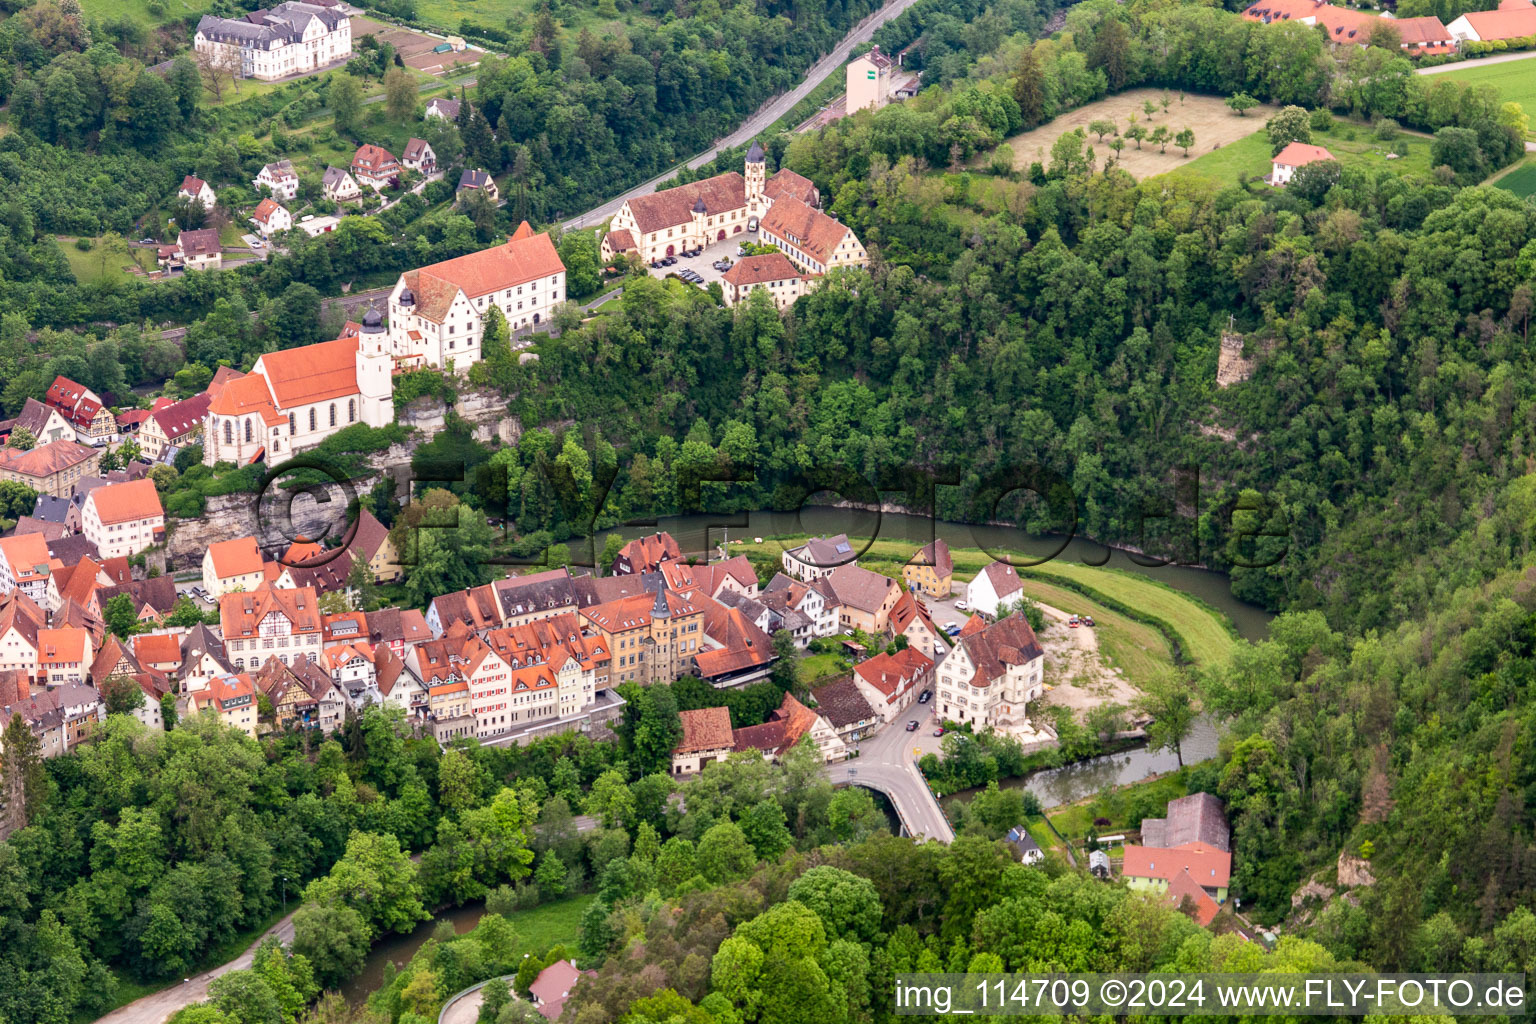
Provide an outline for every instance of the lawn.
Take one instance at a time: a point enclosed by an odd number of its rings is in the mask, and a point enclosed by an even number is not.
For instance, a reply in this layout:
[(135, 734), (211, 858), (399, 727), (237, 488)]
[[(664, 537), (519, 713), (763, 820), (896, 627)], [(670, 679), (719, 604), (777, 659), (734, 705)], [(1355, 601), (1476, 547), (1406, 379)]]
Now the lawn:
[(81, 0), (81, 8), (88, 21), (107, 21), (128, 18), (143, 26), (154, 26), (180, 20), (189, 15), (204, 12), (212, 6), (212, 0), (164, 0), (164, 10), (158, 15), (150, 11), (147, 0)]
[[(89, 284), (101, 282), (122, 283), (134, 276), (124, 268), (129, 261), (123, 257), (110, 257), (105, 255), (99, 245), (100, 239), (93, 239), (94, 246), (89, 253), (76, 248), (76, 237), (59, 235), (57, 240), (78, 282), (82, 284)], [(136, 248), (131, 250), (132, 260), (147, 272), (155, 268), (152, 250)]]
[(1495, 64), (1472, 65), (1452, 71), (1443, 72), (1431, 77), (1442, 77), (1460, 82), (1480, 84), (1485, 83), (1495, 85), (1504, 100), (1520, 103), (1527, 112), (1536, 112), (1536, 62), (1536, 57), (1531, 60), (1521, 60)]
[(1505, 173), (1496, 177), (1488, 182), (1513, 193), (1522, 199), (1536, 194), (1536, 162), (1527, 160), (1514, 166)]
[[(1139, 147), (1129, 139), (1117, 159), (1109, 145), (1110, 135), (1101, 140), (1087, 132), (1087, 142), (1094, 150), (1100, 168), (1106, 159), (1115, 158), (1118, 166), (1139, 178), (1165, 173), (1208, 152), (1248, 136), (1278, 110), (1266, 104), (1252, 109), (1244, 116), (1235, 115), (1220, 97), (1171, 92), (1169, 109), (1161, 110), (1162, 89), (1134, 89), (1072, 110), (1041, 126), (1005, 140), (1013, 150), (1015, 167), (1022, 171), (1037, 161), (1049, 167), (1051, 146), (1064, 133), (1099, 120), (1113, 121), (1121, 133), (1127, 129), (1132, 114), (1148, 131), (1167, 126), (1173, 134), (1186, 127), (1195, 132), (1195, 143), (1188, 158), (1170, 141), (1165, 152), (1145, 140)], [(1145, 114), (1144, 103), (1151, 101), (1157, 108), (1152, 117)]]
[(579, 938), (581, 917), (596, 896), (588, 894), (568, 898), (512, 914), (509, 919), (517, 935), (521, 953), (542, 953), (558, 943), (574, 947)]
[(1199, 666), (1224, 665), (1238, 640), (1221, 614), (1182, 592), (1135, 573), (1085, 566), (1063, 560), (1025, 570), (1020, 575), (1027, 579), (1066, 581), (1098, 592), (1126, 607), (1132, 608), (1164, 622), (1178, 635), (1185, 655)]
[(1182, 772), (1136, 782), (1102, 792), (1089, 799), (1053, 810), (1046, 815), (1058, 831), (1069, 839), (1079, 839), (1095, 828), (1094, 821), (1098, 818), (1107, 818), (1111, 824), (1097, 826), (1098, 835), (1111, 835), (1138, 827), (1143, 817), (1160, 817), (1164, 812), (1167, 801), (1187, 795), (1187, 787)]
[(837, 654), (812, 654), (800, 659), (797, 667), (798, 677), (802, 682), (809, 684), (840, 675), (850, 671), (847, 659)]
[(1134, 620), (1074, 591), (1027, 576), (1023, 578), (1025, 594), (1046, 605), (1074, 613), (1090, 615), (1095, 621), (1095, 630), (1100, 652), (1110, 665), (1121, 670), (1127, 679), (1135, 681), (1156, 678), (1173, 667), (1174, 662), (1166, 640), (1154, 627)]
[[(1389, 169), (1405, 174), (1427, 174), (1431, 168), (1430, 153), (1431, 142), (1427, 137), (1403, 133), (1390, 146), (1375, 139), (1369, 127), (1358, 122), (1339, 121), (1327, 132), (1314, 132), (1312, 142), (1329, 150), (1345, 166), (1359, 166), (1374, 169)], [(1201, 177), (1223, 184), (1262, 176), (1270, 172), (1272, 165), (1272, 147), (1260, 123), (1253, 134), (1184, 163), (1169, 173), (1179, 177)], [(1398, 159), (1385, 159), (1389, 149), (1397, 153)]]

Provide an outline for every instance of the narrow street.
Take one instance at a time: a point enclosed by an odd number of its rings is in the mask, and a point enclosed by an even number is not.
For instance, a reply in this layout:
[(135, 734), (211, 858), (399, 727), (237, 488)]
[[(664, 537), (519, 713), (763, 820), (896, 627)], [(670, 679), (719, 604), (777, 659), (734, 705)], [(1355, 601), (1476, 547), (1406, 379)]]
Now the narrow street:
[[(953, 830), (916, 766), (916, 759), (929, 752), (938, 752), (941, 740), (931, 735), (938, 724), (932, 713), (934, 702), (924, 705), (914, 704), (876, 734), (858, 744), (859, 757), (827, 765), (824, 772), (836, 784), (853, 784), (880, 791), (890, 799), (908, 833), (914, 836), (949, 843), (954, 840)], [(920, 724), (917, 730), (908, 733), (906, 724), (915, 718)]]

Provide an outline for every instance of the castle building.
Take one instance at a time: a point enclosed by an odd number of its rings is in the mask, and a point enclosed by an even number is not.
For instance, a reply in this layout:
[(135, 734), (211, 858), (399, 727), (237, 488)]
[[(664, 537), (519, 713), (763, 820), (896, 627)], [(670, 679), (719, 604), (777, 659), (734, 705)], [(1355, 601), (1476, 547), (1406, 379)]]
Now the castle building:
[(378, 311), (370, 309), (359, 326), (350, 326), (337, 340), (261, 355), (249, 374), (221, 373), (209, 387), (210, 400), (204, 426), (204, 462), (211, 466), (220, 462), (244, 465), (264, 458), (270, 464), (313, 447), (345, 427), (361, 422), (379, 428), (393, 421), (392, 386), (393, 361), (389, 349), (389, 339)]
[(324, 68), (352, 54), (350, 19), (339, 7), (297, 2), (282, 2), (269, 9), (257, 10), (236, 19), (206, 15), (199, 21), (193, 42), (197, 54), (210, 56), (216, 66), (236, 76), (270, 81)]
[(783, 168), (767, 179), (764, 150), (755, 141), (746, 156), (743, 175), (733, 171), (627, 200), (614, 217), (602, 246), (602, 258), (610, 260), (620, 253), (632, 252), (648, 262), (757, 230), (759, 220), (780, 198), (791, 197), (809, 205), (820, 202), (815, 184), (795, 172)]
[(461, 371), (481, 359), (482, 320), (492, 304), (501, 309), (512, 331), (540, 324), (565, 300), (566, 270), (548, 233), (535, 234), (525, 220), (506, 243), (401, 274), (389, 300), (389, 345), (397, 368), (452, 367)]

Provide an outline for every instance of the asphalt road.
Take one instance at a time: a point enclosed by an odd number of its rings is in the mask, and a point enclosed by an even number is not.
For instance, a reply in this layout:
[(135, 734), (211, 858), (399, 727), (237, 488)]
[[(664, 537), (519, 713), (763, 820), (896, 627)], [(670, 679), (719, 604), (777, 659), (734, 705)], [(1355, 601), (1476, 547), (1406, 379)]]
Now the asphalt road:
[(1431, 75), (1448, 72), (1475, 66), (1490, 65), (1536, 58), (1536, 50), (1527, 52), (1509, 53), (1469, 61), (1455, 62), (1435, 66), (1415, 69), (1415, 73), (1421, 75)]
[[(713, 147), (686, 162), (687, 167), (695, 169), (713, 160), (722, 151), (744, 145), (785, 115), (827, 77), (850, 59), (856, 47), (865, 43), (871, 33), (910, 7), (915, 0), (891, 0), (886, 4), (854, 26), (832, 50), (812, 67), (798, 86), (765, 104), (735, 131), (717, 142)], [(627, 199), (656, 191), (657, 185), (677, 174), (675, 168), (622, 194), (594, 209), (564, 222), (562, 227), (567, 230), (594, 225), (615, 214)]]
[[(827, 765), (824, 772), (836, 784), (855, 784), (878, 790), (889, 797), (909, 834), (948, 843), (954, 840), (953, 830), (916, 767), (915, 759), (923, 753), (939, 751), (940, 739), (931, 735), (937, 724), (931, 710), (934, 704), (931, 700), (927, 705), (914, 704), (873, 737), (864, 740), (858, 745), (859, 758)], [(907, 723), (915, 718), (921, 723), (918, 731), (906, 732)]]

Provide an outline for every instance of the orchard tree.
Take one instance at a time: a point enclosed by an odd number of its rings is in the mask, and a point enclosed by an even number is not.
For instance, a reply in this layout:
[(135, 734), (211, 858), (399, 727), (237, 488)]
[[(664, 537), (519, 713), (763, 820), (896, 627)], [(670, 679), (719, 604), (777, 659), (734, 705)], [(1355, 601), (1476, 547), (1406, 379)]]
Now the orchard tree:
[(1189, 150), (1195, 145), (1195, 133), (1189, 128), (1185, 127), (1178, 132), (1174, 139), (1175, 144), (1179, 146), (1184, 151), (1184, 155), (1188, 158)]
[(1238, 92), (1228, 97), (1225, 104), (1239, 116), (1246, 116), (1247, 111), (1259, 105), (1259, 101), (1252, 96), (1245, 92)]
[(1098, 141), (1102, 142), (1105, 136), (1114, 133), (1116, 128), (1116, 122), (1106, 119), (1094, 119), (1088, 126), (1088, 131), (1096, 135)]

